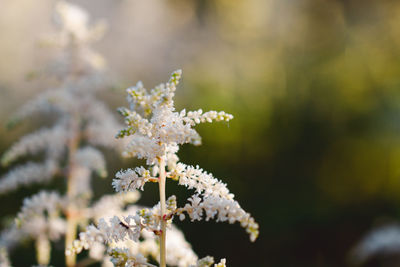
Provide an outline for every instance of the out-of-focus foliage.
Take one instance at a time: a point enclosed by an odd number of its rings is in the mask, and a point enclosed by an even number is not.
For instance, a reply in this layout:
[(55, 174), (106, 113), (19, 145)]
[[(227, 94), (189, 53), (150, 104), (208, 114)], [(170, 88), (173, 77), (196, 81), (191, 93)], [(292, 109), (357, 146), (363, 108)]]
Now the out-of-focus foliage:
[[(391, 0), (347, 0), (164, 0), (119, 0), (88, 0), (81, 3), (97, 17), (108, 18), (110, 31), (97, 48), (104, 54), (115, 77), (115, 88), (103, 96), (115, 107), (124, 101), (122, 88), (143, 77), (146, 84), (153, 85), (155, 81), (165, 79), (164, 74), (179, 67), (185, 71), (183, 90), (177, 101), (177, 107), (221, 109), (235, 115), (235, 119), (224, 127), (199, 127), (204, 145), (198, 149), (184, 148), (185, 157), (207, 169), (212, 169), (217, 177), (224, 178), (245, 209), (249, 210), (260, 223), (260, 237), (254, 246), (247, 246), (246, 235), (234, 234), (228, 226), (210, 225), (181, 225), (200, 256), (214, 250), (215, 257), (227, 256), (229, 266), (346, 266), (349, 249), (379, 221), (400, 221), (400, 2)], [(35, 67), (45, 60), (47, 50), (33, 45), (49, 28), (50, 0), (3, 0), (0, 12), (0, 113), (3, 122), (16, 107), (43, 87), (32, 79), (38, 74)], [(0, 130), (2, 149), (26, 129), (10, 132)], [(115, 163), (109, 173), (122, 167)], [(150, 194), (143, 198), (154, 203)], [(226, 240), (225, 246), (220, 247), (220, 240)]]

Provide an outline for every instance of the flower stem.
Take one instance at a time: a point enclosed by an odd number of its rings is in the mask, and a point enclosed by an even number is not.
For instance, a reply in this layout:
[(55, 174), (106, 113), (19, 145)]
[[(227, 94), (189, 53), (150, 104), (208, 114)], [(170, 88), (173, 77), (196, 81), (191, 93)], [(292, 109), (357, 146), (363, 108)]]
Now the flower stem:
[[(77, 181), (76, 180), (76, 170), (75, 155), (80, 141), (78, 129), (79, 124), (77, 119), (73, 118), (71, 122), (71, 127), (75, 134), (70, 140), (68, 146), (68, 154), (69, 152), (68, 161), (67, 186), (67, 191), (68, 203), (66, 215), (67, 225), (65, 243), (65, 248), (71, 246), (76, 237), (77, 233), (77, 227), (78, 223), (77, 216), (77, 208), (75, 204)], [(76, 253), (72, 253), (66, 256), (66, 266), (71, 267), (76, 265)]]
[(40, 265), (48, 265), (50, 261), (50, 257), (51, 247), (50, 242), (46, 236), (45, 235), (41, 235), (37, 237), (35, 245), (36, 245), (37, 260)]
[(165, 188), (166, 178), (165, 165), (165, 161), (163, 158), (159, 158), (159, 170), (160, 168), (159, 175), (159, 190), (160, 198), (161, 218), (161, 225), (160, 246), (160, 267), (166, 267), (166, 222), (163, 218), (163, 217), (166, 213), (166, 205)]

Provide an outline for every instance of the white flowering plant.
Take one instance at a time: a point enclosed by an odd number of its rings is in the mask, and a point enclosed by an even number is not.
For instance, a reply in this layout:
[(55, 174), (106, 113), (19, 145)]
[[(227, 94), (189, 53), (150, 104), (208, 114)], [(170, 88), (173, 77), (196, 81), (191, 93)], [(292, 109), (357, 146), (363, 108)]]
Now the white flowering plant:
[[(35, 184), (45, 184), (52, 179), (63, 179), (67, 190), (53, 191), (43, 190), (25, 199), (14, 223), (4, 229), (0, 235), (0, 267), (12, 266), (8, 256), (10, 251), (25, 240), (32, 240), (35, 246), (37, 264), (44, 267), (51, 263), (51, 244), (64, 238), (66, 247), (73, 243), (80, 227), (86, 227), (89, 222), (98, 223), (100, 218), (136, 212), (139, 208), (133, 204), (140, 198), (139, 192), (133, 191), (126, 194), (107, 195), (94, 202), (92, 198), (91, 178), (95, 175), (105, 178), (107, 175), (105, 157), (99, 147), (120, 150), (120, 144), (114, 140), (115, 132), (122, 126), (102, 102), (95, 97), (96, 93), (107, 86), (104, 69), (104, 61), (101, 56), (92, 50), (91, 44), (100, 38), (104, 28), (104, 23), (89, 24), (89, 15), (79, 7), (64, 1), (58, 1), (55, 5), (54, 16), (58, 32), (45, 38), (45, 44), (57, 51), (57, 56), (45, 73), (57, 80), (56, 86), (41, 93), (18, 110), (12, 121), (13, 126), (37, 114), (46, 114), (57, 115), (54, 125), (48, 128), (42, 128), (37, 131), (24, 136), (5, 152), (1, 160), (2, 166), (7, 166), (19, 160), (23, 162), (12, 169), (0, 179), (0, 194), (5, 194), (24, 186)], [(99, 244), (92, 247), (87, 257), (78, 262), (74, 253), (66, 255), (65, 266), (84, 266), (99, 261), (105, 266), (111, 264), (108, 254), (104, 246)], [(181, 246), (187, 258), (196, 256), (179, 231), (175, 228), (176, 241), (171, 246)], [(154, 252), (155, 240), (145, 236), (137, 246), (145, 256)], [(29, 159), (33, 155), (40, 159), (35, 161)]]
[[(184, 220), (187, 216), (191, 221), (216, 219), (217, 221), (233, 223), (238, 222), (249, 232), (251, 242), (256, 240), (259, 232), (258, 225), (250, 214), (243, 210), (225, 184), (211, 174), (206, 172), (198, 166), (194, 167), (180, 162), (177, 153), (181, 144), (190, 143), (197, 145), (201, 144), (200, 135), (192, 128), (200, 123), (231, 120), (233, 116), (222, 111), (218, 112), (214, 111), (204, 112), (200, 110), (187, 112), (183, 110), (179, 112), (175, 111), (173, 98), (182, 73), (180, 69), (173, 72), (170, 79), (167, 83), (159, 85), (149, 91), (144, 88), (142, 83), (138, 82), (136, 86), (127, 89), (127, 98), (130, 108), (119, 108), (119, 112), (125, 119), (126, 127), (118, 132), (116, 138), (129, 138), (129, 142), (126, 146), (123, 155), (127, 157), (135, 157), (146, 160), (148, 168), (141, 167), (119, 171), (112, 183), (116, 191), (123, 193), (144, 190), (145, 183), (152, 182), (158, 183), (160, 202), (151, 209), (138, 209), (136, 213), (120, 217), (116, 216), (108, 220), (102, 219), (97, 226), (91, 225), (86, 232), (82, 232), (67, 253), (74, 253), (90, 248), (98, 242), (108, 244), (111, 257), (116, 266), (153, 266), (143, 255), (130, 253), (129, 248), (117, 246), (118, 242), (130, 241), (138, 242), (143, 233), (158, 236), (159, 242), (159, 266), (175, 265), (169, 262), (171, 254), (168, 241), (173, 230), (172, 223), (175, 217)], [(165, 189), (167, 180), (176, 182), (181, 185), (195, 191), (184, 206), (178, 207), (176, 195), (166, 197)], [(225, 258), (215, 265), (212, 257), (208, 256), (198, 261), (190, 263), (182, 266), (225, 266)]]
[[(99, 261), (104, 266), (154, 266), (158, 263), (162, 267), (168, 266), (189, 267), (226, 266), (225, 258), (217, 262), (210, 256), (199, 259), (182, 233), (172, 222), (176, 218), (183, 220), (188, 217), (191, 221), (214, 219), (231, 223), (239, 222), (249, 234), (252, 242), (258, 237), (258, 225), (248, 212), (243, 210), (225, 184), (198, 166), (191, 166), (180, 162), (177, 153), (180, 145), (187, 143), (201, 145), (200, 135), (192, 128), (201, 123), (217, 121), (229, 121), (234, 117), (222, 111), (175, 111), (173, 98), (181, 76), (181, 70), (173, 72), (169, 81), (148, 91), (140, 81), (136, 86), (127, 89), (129, 108), (118, 109), (126, 124), (125, 128), (117, 121), (104, 104), (94, 95), (107, 85), (104, 70), (105, 60), (90, 47), (92, 43), (100, 39), (106, 26), (102, 21), (91, 26), (88, 15), (81, 7), (59, 0), (55, 5), (55, 21), (59, 31), (45, 39), (46, 44), (59, 49), (58, 57), (51, 63), (47, 73), (56, 78), (57, 86), (43, 92), (19, 109), (12, 121), (13, 126), (35, 114), (51, 114), (57, 117), (53, 125), (24, 136), (5, 152), (1, 160), (4, 167), (19, 161), (25, 162), (12, 169), (0, 179), (0, 194), (5, 194), (20, 187), (40, 183), (46, 183), (55, 178), (64, 180), (67, 190), (53, 191), (43, 190), (32, 196), (25, 198), (13, 224), (0, 233), (0, 267), (12, 266), (7, 254), (25, 239), (32, 240), (35, 246), (37, 265), (50, 266), (52, 242), (65, 238), (65, 266), (87, 266)], [(138, 167), (117, 172), (112, 184), (117, 194), (104, 196), (93, 202), (91, 180), (94, 173), (101, 177), (107, 177), (105, 157), (99, 147), (119, 150), (124, 147), (122, 156), (145, 159), (148, 167)], [(135, 205), (147, 182), (159, 183), (159, 203), (151, 208)], [(175, 182), (195, 192), (184, 206), (179, 206), (175, 194), (167, 198), (165, 189), (167, 181)], [(87, 256), (76, 256), (85, 249), (89, 251)], [(33, 161), (28, 158), (33, 155), (40, 160)], [(78, 235), (80, 229), (86, 229)]]

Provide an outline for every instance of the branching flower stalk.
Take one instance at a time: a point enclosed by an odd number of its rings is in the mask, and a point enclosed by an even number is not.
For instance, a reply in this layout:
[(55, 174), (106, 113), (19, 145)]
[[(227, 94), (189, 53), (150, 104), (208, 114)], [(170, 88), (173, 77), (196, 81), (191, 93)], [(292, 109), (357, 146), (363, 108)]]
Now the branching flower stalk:
[[(24, 199), (23, 204), (14, 224), (0, 233), (0, 267), (11, 266), (7, 252), (28, 238), (33, 240), (36, 247), (37, 263), (43, 267), (50, 264), (51, 242), (65, 237), (65, 256), (67, 266), (85, 266), (100, 261), (104, 267), (113, 263), (118, 266), (141, 263), (145, 266), (154, 266), (146, 261), (146, 258), (156, 259), (158, 255), (158, 243), (157, 236), (160, 232), (130, 231), (132, 219), (128, 214), (141, 214), (148, 220), (140, 222), (136, 220), (138, 227), (148, 228), (152, 223), (150, 210), (133, 204), (138, 200), (140, 195), (137, 190), (119, 194), (102, 196), (98, 201), (91, 203), (91, 184), (92, 172), (101, 177), (107, 177), (104, 155), (96, 146), (115, 149), (120, 147), (113, 137), (116, 131), (122, 127), (115, 119), (102, 102), (95, 98), (95, 93), (104, 86), (103, 59), (91, 49), (90, 44), (101, 37), (103, 27), (101, 23), (90, 27), (88, 14), (81, 8), (60, 0), (55, 6), (55, 18), (60, 31), (46, 40), (47, 44), (60, 49), (60, 55), (47, 72), (52, 74), (60, 81), (57, 86), (42, 93), (21, 108), (13, 121), (15, 124), (35, 114), (50, 113), (57, 116), (54, 125), (24, 136), (5, 153), (1, 159), (2, 165), (8, 165), (26, 156), (28, 161), (14, 168), (0, 179), (0, 193), (4, 194), (20, 187), (38, 183), (44, 183), (56, 177), (65, 179), (67, 190), (63, 192), (42, 191)], [(180, 231), (174, 225), (170, 225), (166, 262), (172, 266), (186, 267), (198, 259)], [(103, 235), (93, 224), (87, 227), (87, 233), (80, 233), (80, 240), (75, 240), (78, 227), (86, 226), (90, 223), (95, 224), (106, 232), (113, 233), (109, 236)], [(149, 176), (144, 168), (138, 169), (147, 181), (158, 182), (158, 178)], [(83, 249), (89, 249), (88, 257), (82, 259), (75, 256)], [(29, 162), (30, 155), (43, 156), (43, 161)], [(131, 240), (117, 239), (123, 233), (129, 233)], [(108, 242), (108, 249), (103, 243), (113, 237), (115, 242)], [(127, 173), (120, 173), (123, 177)]]
[[(90, 183), (93, 172), (105, 178), (106, 172), (104, 156), (97, 146), (117, 148), (118, 144), (112, 137), (120, 127), (103, 103), (95, 98), (95, 92), (104, 86), (103, 73), (104, 60), (92, 50), (90, 44), (101, 37), (104, 27), (102, 22), (90, 27), (88, 14), (78, 7), (60, 0), (56, 5), (56, 21), (61, 31), (47, 39), (47, 44), (60, 48), (60, 56), (48, 70), (60, 81), (56, 87), (42, 93), (20, 109), (12, 124), (16, 124), (36, 113), (50, 113), (58, 116), (54, 126), (24, 136), (3, 155), (0, 163), (8, 165), (23, 157), (39, 154), (43, 156), (43, 162), (27, 162), (13, 169), (0, 179), (0, 193), (5, 193), (27, 185), (47, 182), (55, 177), (64, 177), (68, 192), (56, 192), (42, 191), (25, 199), (15, 223), (0, 234), (0, 266), (10, 266), (7, 251), (25, 239), (32, 239), (36, 245), (38, 265), (45, 266), (50, 264), (51, 241), (56, 241), (65, 236), (67, 266), (81, 266), (95, 261), (127, 267), (140, 266), (155, 266), (152, 261), (159, 261), (159, 266), (198, 267), (226, 267), (226, 260), (222, 258), (218, 264), (209, 256), (199, 259), (181, 233), (172, 223), (177, 216), (181, 221), (187, 217), (192, 221), (214, 219), (231, 223), (239, 222), (249, 234), (252, 242), (258, 237), (258, 225), (248, 212), (243, 210), (225, 184), (200, 168), (180, 163), (177, 154), (180, 145), (187, 143), (201, 145), (200, 135), (192, 128), (199, 123), (218, 121), (229, 121), (234, 117), (222, 111), (175, 111), (173, 97), (182, 74), (180, 70), (173, 72), (169, 81), (148, 91), (140, 81), (136, 86), (127, 89), (129, 108), (119, 108), (119, 112), (125, 119), (126, 127), (117, 133), (117, 137), (128, 141), (122, 155), (146, 159), (147, 168), (143, 167), (118, 171), (112, 184), (118, 195), (106, 196), (92, 204)], [(147, 182), (158, 182), (160, 202), (151, 208), (132, 205), (139, 197), (138, 190), (143, 190)], [(175, 195), (167, 197), (165, 189), (167, 181), (175, 182), (195, 192), (183, 207), (178, 205)], [(89, 249), (89, 258), (77, 262), (76, 257), (84, 249)], [(87, 225), (91, 222), (75, 241), (78, 225)]]
[[(204, 113), (200, 110), (187, 112), (183, 109), (180, 113), (175, 111), (173, 99), (182, 72), (179, 70), (172, 73), (170, 80), (166, 83), (147, 91), (139, 81), (135, 87), (127, 88), (129, 108), (120, 108), (119, 113), (124, 116), (127, 127), (119, 131), (117, 138), (128, 137), (130, 141), (124, 151), (123, 155), (129, 157), (136, 157), (145, 159), (149, 168), (140, 167), (119, 171), (113, 181), (113, 186), (117, 192), (130, 192), (138, 189), (143, 190), (146, 182), (159, 182), (159, 188), (160, 202), (151, 209), (142, 209), (133, 214), (101, 221), (97, 226), (93, 225), (80, 235), (71, 251), (80, 252), (83, 248), (87, 249), (99, 242), (104, 242), (114, 251), (110, 254), (115, 266), (149, 266), (148, 261), (140, 254), (133, 255), (127, 252), (127, 248), (115, 246), (120, 241), (129, 241), (139, 242), (139, 238), (142, 233), (150, 232), (159, 237), (159, 266), (163, 267), (177, 264), (169, 263), (172, 253), (169, 247), (169, 235), (172, 231), (172, 221), (176, 216), (183, 220), (188, 216), (191, 221), (216, 218), (217, 221), (239, 222), (249, 234), (251, 241), (255, 241), (259, 233), (258, 226), (250, 214), (243, 210), (228, 189), (225, 184), (200, 168), (180, 163), (177, 154), (180, 145), (190, 143), (198, 145), (202, 142), (199, 135), (193, 128), (196, 124), (207, 122), (232, 120), (233, 116), (224, 112), (209, 111)], [(166, 199), (165, 190), (167, 179), (196, 191), (184, 206), (178, 207), (176, 197), (172, 195)], [(225, 258), (215, 265), (212, 257), (207, 256), (195, 262), (191, 261), (181, 266), (202, 267), (213, 266), (222, 267), (226, 264)]]
[[(77, 173), (76, 153), (80, 142), (79, 127), (79, 117), (74, 114), (73, 117), (75, 119), (71, 121), (71, 128), (76, 135), (72, 136), (68, 143), (68, 159), (67, 182), (67, 198), (72, 200), (77, 198), (77, 194), (76, 189), (78, 185), (76, 180), (78, 177)], [(75, 240), (77, 234), (78, 216), (78, 207), (76, 207), (75, 203), (71, 201), (66, 208), (66, 217), (67, 225), (65, 241), (65, 248)], [(70, 255), (66, 255), (66, 266), (75, 266), (76, 262), (76, 257), (75, 253)]]
[[(59, 49), (58, 57), (50, 64), (50, 68), (45, 71), (46, 76), (52, 76), (58, 79), (58, 85), (42, 93), (18, 110), (11, 124), (15, 125), (33, 114), (51, 113), (57, 115), (55, 125), (24, 136), (3, 155), (1, 163), (6, 166), (23, 157), (44, 153), (44, 163), (36, 162), (28, 162), (13, 169), (0, 179), (0, 193), (4, 194), (23, 186), (46, 182), (55, 177), (65, 177), (67, 190), (65, 196), (52, 192), (43, 191), (25, 200), (21, 211), (18, 215), (17, 224), (6, 230), (0, 235), (0, 248), (5, 252), (15, 246), (23, 239), (32, 238), (35, 242), (38, 264), (47, 265), (50, 261), (50, 241), (55, 241), (65, 234), (65, 244), (69, 246), (76, 238), (78, 223), (84, 223), (93, 216), (90, 211), (91, 190), (90, 185), (91, 173), (97, 173), (101, 178), (107, 175), (103, 153), (94, 146), (100, 146), (115, 149), (119, 145), (109, 141), (119, 124), (104, 104), (95, 98), (95, 93), (106, 86), (103, 77), (104, 59), (91, 49), (91, 43), (99, 39), (104, 31), (104, 22), (89, 26), (89, 15), (77, 6), (59, 0), (55, 5), (55, 22), (60, 31), (43, 41), (53, 49)], [(66, 266), (76, 266), (76, 255), (66, 255)]]
[(166, 265), (166, 234), (167, 230), (166, 226), (167, 226), (166, 220), (164, 215), (166, 215), (166, 201), (165, 192), (166, 182), (165, 163), (164, 158), (158, 158), (159, 170), (160, 170), (159, 177), (159, 186), (160, 204), (160, 208), (161, 212), (160, 216), (162, 216), (161, 224), (160, 241), (160, 266), (165, 267)]

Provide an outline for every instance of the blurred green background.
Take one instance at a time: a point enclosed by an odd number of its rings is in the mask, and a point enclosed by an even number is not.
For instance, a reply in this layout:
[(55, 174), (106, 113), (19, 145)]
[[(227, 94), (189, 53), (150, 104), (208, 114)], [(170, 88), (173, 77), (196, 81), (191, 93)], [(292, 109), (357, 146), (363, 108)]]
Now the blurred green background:
[[(101, 95), (112, 109), (125, 104), (124, 88), (142, 80), (147, 88), (167, 80), (169, 73), (178, 68), (183, 68), (183, 81), (177, 92), (177, 108), (222, 110), (234, 114), (235, 119), (228, 123), (202, 125), (198, 129), (203, 138), (202, 147), (185, 146), (180, 153), (182, 162), (199, 165), (227, 183), (241, 205), (259, 221), (261, 233), (254, 245), (240, 226), (209, 222), (199, 223), (177, 222), (199, 256), (212, 255), (218, 258), (226, 257), (228, 266), (351, 266), (347, 254), (366, 232), (382, 222), (400, 222), (400, 2), (392, 0), (165, 0), (83, 0), (73, 2), (85, 7), (94, 19), (107, 18), (110, 30), (95, 48), (107, 59), (109, 72), (115, 82), (115, 87)], [(54, 30), (51, 25), (51, 12), (54, 2), (49, 0), (2, 0), (0, 14), (0, 117), (3, 122), (23, 103), (48, 86), (30, 80), (28, 74), (37, 72), (48, 60), (48, 53), (37, 45), (37, 39)], [(0, 197), (2, 216), (16, 214), (24, 196), (39, 190), (38, 186)], [(0, 153), (22, 135), (39, 126), (33, 121), (10, 132), (3, 127), (0, 131)], [(109, 173), (141, 163), (116, 158), (115, 154), (109, 153)], [(140, 203), (150, 205), (156, 203), (157, 187), (148, 185)], [(105, 181), (96, 180), (96, 196), (112, 192), (111, 176)], [(168, 194), (177, 193), (179, 199), (183, 200), (184, 190), (168, 184)], [(25, 247), (26, 258), (33, 257), (33, 252)], [(378, 260), (370, 266), (380, 266)]]

